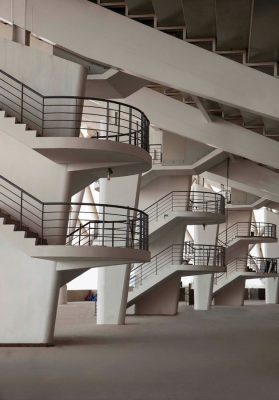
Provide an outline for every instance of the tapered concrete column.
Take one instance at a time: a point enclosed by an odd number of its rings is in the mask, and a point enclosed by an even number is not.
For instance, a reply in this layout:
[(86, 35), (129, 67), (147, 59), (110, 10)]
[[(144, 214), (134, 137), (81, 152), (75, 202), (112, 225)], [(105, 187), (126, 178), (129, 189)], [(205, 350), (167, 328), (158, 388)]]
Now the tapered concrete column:
[(0, 301), (1, 305), (0, 312), (0, 345), (18, 344), (23, 345), (48, 345), (53, 343), (53, 337), (58, 299), (59, 288), (56, 270), (56, 262), (37, 259), (29, 257), (15, 246), (5, 241), (1, 240), (0, 247)]
[[(194, 277), (194, 310), (206, 310), (210, 309), (212, 301), (213, 285), (214, 274), (207, 274), (203, 275), (198, 275)], [(194, 231), (194, 239), (195, 243), (214, 245), (216, 244), (217, 225), (209, 225), (205, 226), (195, 226)]]
[[(245, 291), (245, 277), (237, 276), (230, 282), (230, 275), (227, 275), (227, 283), (220, 289), (214, 293), (214, 305), (242, 306), (244, 305)], [(252, 215), (252, 210), (230, 210), (227, 214), (227, 224), (220, 225), (220, 231), (222, 231), (229, 227), (238, 222), (244, 222), (251, 223)], [(230, 263), (232, 263), (238, 258), (246, 258), (248, 254), (249, 245), (244, 242), (240, 242), (232, 246), (229, 246), (226, 251), (226, 263), (227, 267)], [(241, 194), (234, 193), (236, 197), (232, 198), (232, 202), (237, 201), (237, 199)], [(243, 231), (243, 235), (250, 235), (249, 225), (247, 225), (247, 232)], [(246, 267), (243, 263), (243, 271), (239, 270), (236, 272), (242, 273)]]
[[(265, 292), (266, 304), (279, 304), (279, 278), (266, 278), (265, 281)], [(275, 243), (266, 243), (262, 245), (263, 255), (264, 257), (268, 257), (275, 258), (279, 257), (279, 242)], [(279, 220), (279, 215), (265, 209), (264, 210), (264, 221), (268, 223), (275, 223), (278, 230)], [(278, 232), (277, 235), (278, 237)]]
[[(130, 265), (125, 264), (121, 265), (113, 266), (98, 269), (98, 297), (97, 320), (97, 324), (125, 324), (125, 319), (128, 291), (129, 287)], [(127, 206), (137, 208), (139, 191), (140, 177), (138, 175), (122, 178), (112, 178), (111, 180), (103, 179), (100, 180), (100, 203), (105, 203), (123, 206)]]
[(265, 298), (266, 304), (278, 304), (279, 302), (279, 279), (277, 278), (267, 278), (269, 279), (265, 279)]
[[(135, 310), (135, 314), (140, 315), (175, 315), (178, 310), (178, 305), (180, 286), (180, 276), (171, 276), (168, 281), (160, 282), (158, 278), (158, 284), (153, 287), (151, 291), (145, 293), (136, 301)], [(190, 191), (192, 176), (163, 176), (147, 184), (141, 191), (140, 200), (140, 208), (144, 208), (165, 196), (172, 191)], [(166, 228), (161, 229), (160, 233), (154, 235), (150, 235), (149, 247), (152, 257), (174, 244), (183, 244), (185, 237), (186, 221), (182, 217)], [(166, 144), (165, 152), (169, 151), (170, 156), (176, 152), (168, 150), (175, 150)], [(152, 222), (150, 222), (150, 230), (152, 227)], [(169, 268), (166, 264), (164, 268)]]

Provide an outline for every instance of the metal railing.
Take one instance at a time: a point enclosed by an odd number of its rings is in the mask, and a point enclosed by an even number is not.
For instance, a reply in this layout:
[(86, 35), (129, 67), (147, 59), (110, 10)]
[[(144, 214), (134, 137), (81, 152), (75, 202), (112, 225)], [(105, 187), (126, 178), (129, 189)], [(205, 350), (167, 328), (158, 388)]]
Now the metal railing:
[(162, 164), (162, 144), (150, 144), (149, 147), (149, 152), (152, 159), (152, 164)]
[(169, 193), (154, 203), (144, 210), (149, 216), (149, 222), (157, 221), (159, 217), (164, 216), (168, 216), (168, 212), (179, 212), (186, 211), (208, 213), (220, 214), (225, 215), (225, 202), (224, 197), (216, 193), (196, 191), (174, 191)]
[(103, 204), (68, 202), (43, 202), (31, 195), (2, 176), (0, 176), (0, 217), (6, 217), (8, 223), (15, 224), (18, 230), (28, 231), (35, 234), (38, 239), (38, 244), (62, 244), (80, 246), (89, 245), (130, 248), (148, 250), (148, 215), (142, 211), (132, 208)]
[(27, 124), (28, 128), (36, 130), (39, 136), (80, 136), (80, 132), (83, 132), (85, 137), (94, 138), (102, 140), (109, 140), (138, 146), (148, 151), (149, 149), (149, 121), (143, 112), (136, 108), (122, 103), (100, 99), (87, 97), (67, 96), (44, 96), (0, 69), (0, 107), (11, 115), (15, 117), (18, 122)]
[(219, 274), (215, 274), (215, 284), (218, 284), (224, 279), (234, 272), (240, 271), (245, 272), (268, 273), (278, 274), (278, 258), (253, 257), (249, 255), (246, 257), (240, 257), (233, 260), (232, 262), (228, 263), (227, 267), (226, 272)]
[(224, 197), (225, 199), (226, 204), (231, 204), (231, 190), (227, 189), (222, 189), (224, 190), (220, 190), (218, 193)]
[(181, 264), (197, 266), (206, 266), (219, 268), (223, 268), (225, 264), (225, 249), (221, 246), (194, 244), (191, 242), (186, 242), (183, 244), (175, 244), (170, 246), (151, 258), (151, 262), (135, 266), (131, 269), (130, 282), (130, 286), (135, 287), (142, 284), (148, 277), (156, 275), (163, 269), (171, 265), (181, 265)]
[(248, 223), (250, 222), (237, 222), (225, 230), (221, 232), (218, 236), (218, 241), (220, 245), (228, 246), (234, 239), (238, 238), (259, 237), (263, 237), (272, 238), (276, 239), (277, 227), (275, 224), (262, 222)]

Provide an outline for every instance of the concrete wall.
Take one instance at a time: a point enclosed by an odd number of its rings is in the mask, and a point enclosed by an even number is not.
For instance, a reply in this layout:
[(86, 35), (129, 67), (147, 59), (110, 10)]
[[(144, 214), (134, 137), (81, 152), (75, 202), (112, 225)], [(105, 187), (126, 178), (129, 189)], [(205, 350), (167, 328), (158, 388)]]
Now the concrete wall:
[(243, 306), (244, 302), (245, 288), (245, 279), (241, 278), (235, 280), (225, 287), (216, 293), (215, 292), (214, 299), (214, 305), (220, 305), (239, 306)]
[[(97, 324), (125, 324), (125, 319), (130, 273), (130, 265), (124, 264), (117, 267), (98, 268), (98, 303)], [(100, 203), (108, 203), (123, 206), (128, 206), (137, 208), (139, 195), (140, 181), (140, 177), (136, 175), (122, 178), (113, 178), (109, 181), (105, 179), (100, 179)]]
[(0, 41), (0, 50), (1, 54), (0, 65), (1, 69), (45, 96), (82, 96), (83, 94), (86, 76), (86, 71), (81, 65), (68, 61), (31, 47), (26, 46), (4, 39)]
[(135, 314), (140, 315), (177, 315), (177, 310), (179, 297), (180, 285), (180, 277), (175, 277), (171, 279), (154, 288), (154, 290), (150, 291), (137, 302), (135, 308)]
[(179, 177), (163, 176), (153, 181), (149, 184), (144, 187), (141, 191), (139, 203), (139, 208), (144, 209), (160, 199), (172, 191), (186, 191), (190, 190), (191, 184), (191, 176), (183, 176)]
[[(0, 62), (0, 69), (7, 73), (37, 92), (42, 95), (49, 96), (83, 96), (86, 75), (86, 70), (78, 64), (59, 58), (40, 50), (7, 40), (0, 40), (0, 51), (2, 55)], [(78, 103), (75, 99), (68, 98), (44, 99), (36, 93), (25, 87), (22, 94), (22, 85), (5, 76), (5, 82), (1, 81), (1, 86), (6, 88), (6, 92), (1, 92), (0, 99), (1, 108), (5, 110), (22, 122), (26, 123), (29, 128), (37, 130), (39, 134), (46, 136), (79, 136), (80, 132), (79, 128), (80, 124), (81, 115), (79, 114), (83, 105), (80, 99)], [(15, 89), (11, 89), (10, 84), (14, 85)], [(8, 92), (13, 92), (14, 96)]]
[(49, 344), (53, 343), (53, 335), (58, 297), (58, 288), (55, 262), (36, 259), (32, 259), (7, 242), (1, 241), (0, 246), (0, 318), (1, 322), (0, 327), (0, 344), (6, 344), (10, 343), (17, 344)]
[(163, 163), (170, 164), (188, 164), (190, 165), (197, 161), (204, 156), (210, 153), (213, 149), (210, 147), (205, 145), (183, 137), (172, 133), (167, 132), (163, 132), (162, 153), (162, 157)]

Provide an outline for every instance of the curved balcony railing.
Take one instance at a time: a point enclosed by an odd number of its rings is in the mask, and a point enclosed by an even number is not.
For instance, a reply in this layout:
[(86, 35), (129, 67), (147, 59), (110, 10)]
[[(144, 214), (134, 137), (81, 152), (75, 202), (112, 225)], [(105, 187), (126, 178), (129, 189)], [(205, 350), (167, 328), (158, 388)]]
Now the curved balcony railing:
[(27, 124), (28, 128), (36, 130), (40, 136), (72, 136), (77, 137), (81, 135), (85, 137), (131, 144), (142, 148), (149, 151), (149, 121), (143, 112), (136, 108), (122, 103), (100, 99), (87, 97), (61, 96), (44, 96), (6, 73), (0, 70), (0, 107), (16, 118), (18, 122)]
[(267, 273), (278, 274), (278, 258), (253, 257), (249, 255), (248, 257), (240, 257), (235, 259), (227, 265), (226, 272), (219, 274), (215, 274), (215, 284), (217, 284), (234, 272), (242, 272), (263, 273)]
[(169, 212), (179, 212), (186, 211), (206, 213), (222, 214), (223, 216), (225, 213), (225, 202), (224, 197), (216, 193), (196, 191), (174, 191), (169, 193), (159, 200), (154, 203), (144, 210), (149, 216), (149, 222), (153, 222), (158, 220), (162, 216), (167, 216)]
[(231, 226), (227, 229), (221, 232), (218, 236), (218, 240), (220, 244), (226, 246), (230, 244), (233, 240), (237, 238), (260, 237), (272, 238), (276, 239), (277, 229), (276, 225), (271, 223), (259, 222), (252, 223), (246, 222), (237, 222)]
[(181, 265), (206, 266), (219, 268), (223, 268), (225, 264), (225, 256), (224, 247), (211, 245), (194, 244), (191, 242), (186, 242), (183, 244), (175, 244), (170, 246), (151, 258), (151, 262), (132, 267), (130, 278), (130, 286), (134, 287), (142, 284), (145, 280), (151, 276), (157, 275), (161, 270), (171, 265)]
[(144, 250), (148, 250), (148, 215), (142, 211), (132, 208), (105, 204), (85, 203), (43, 202), (34, 197), (5, 178), (0, 175), (0, 217), (6, 217), (7, 223), (16, 224), (16, 229), (30, 232), (32, 237), (37, 237), (37, 242), (42, 245), (51, 244), (82, 246), (102, 246), (128, 248)]

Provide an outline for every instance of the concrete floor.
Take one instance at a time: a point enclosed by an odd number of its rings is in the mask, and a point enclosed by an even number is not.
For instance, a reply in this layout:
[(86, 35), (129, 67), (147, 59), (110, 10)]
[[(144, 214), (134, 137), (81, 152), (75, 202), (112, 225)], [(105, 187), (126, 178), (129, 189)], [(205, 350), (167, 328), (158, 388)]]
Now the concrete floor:
[(194, 312), (193, 309), (181, 306), (179, 315), (175, 317), (128, 317), (126, 326), (95, 326), (94, 307), (92, 303), (60, 305), (58, 313), (56, 331), (56, 346), (48, 348), (0, 348), (0, 400), (78, 400), (158, 400), (229, 400), (233, 399), (274, 400), (279, 398), (279, 306), (251, 305), (240, 308), (217, 307), (209, 312)]

